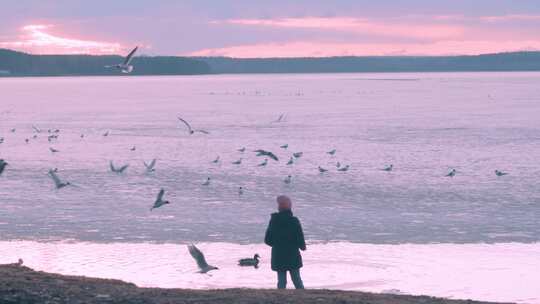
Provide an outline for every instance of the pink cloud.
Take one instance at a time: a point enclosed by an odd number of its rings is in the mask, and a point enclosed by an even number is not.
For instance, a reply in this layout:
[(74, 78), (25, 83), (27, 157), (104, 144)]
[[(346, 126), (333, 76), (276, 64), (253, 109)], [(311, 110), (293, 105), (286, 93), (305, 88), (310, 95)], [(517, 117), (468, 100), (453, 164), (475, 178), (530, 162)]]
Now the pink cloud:
[(518, 21), (540, 21), (540, 15), (523, 15), (515, 14), (513, 15), (489, 16), (485, 16), (478, 18), (482, 21), (491, 22), (497, 22)]
[(426, 55), (430, 56), (445, 55), (473, 55), (502, 52), (530, 50), (540, 50), (540, 40), (518, 41), (461, 41), (453, 40), (451, 41), (442, 41), (427, 43), (330, 43), (305, 41), (299, 42), (275, 43), (267, 43), (235, 46), (222, 48), (208, 49), (201, 50), (187, 54), (191, 56), (221, 56), (241, 58), (274, 57), (316, 57), (339, 56), (367, 56), (390, 55)]
[(18, 50), (31, 53), (46, 54), (116, 54), (124, 49), (119, 43), (115, 43), (67, 38), (59, 36), (49, 33), (50, 25), (32, 24), (21, 28), (22, 34), (14, 41), (0, 41), (0, 48), (6, 48)]
[(319, 29), (326, 30), (354, 32), (384, 36), (429, 39), (452, 38), (457, 38), (463, 35), (464, 31), (463, 27), (459, 25), (452, 25), (432, 23), (428, 24), (418, 24), (398, 22), (390, 22), (376, 21), (364, 18), (338, 17), (328, 18), (310, 17), (304, 18), (259, 19), (232, 19), (224, 21), (214, 21), (211, 23), (218, 24), (224, 23), (229, 24), (252, 26), (262, 26), (267, 27), (290, 28)]

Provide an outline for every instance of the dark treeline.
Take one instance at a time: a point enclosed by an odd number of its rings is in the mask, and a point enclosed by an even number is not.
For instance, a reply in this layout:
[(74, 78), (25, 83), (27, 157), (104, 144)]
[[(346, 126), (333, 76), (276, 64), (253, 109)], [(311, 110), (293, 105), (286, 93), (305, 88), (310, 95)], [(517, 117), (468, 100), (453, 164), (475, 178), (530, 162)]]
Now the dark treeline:
[(199, 58), (209, 64), (213, 73), (324, 73), (357, 72), (415, 72), (460, 71), (540, 71), (540, 52), (517, 52), (513, 53), (506, 53), (471, 56), (452, 56), (430, 57), (425, 56), (417, 57), (406, 56), (394, 57), (337, 57), (315, 58), (279, 58), (257, 59), (241, 59), (217, 57)]
[[(358, 72), (416, 72), (461, 71), (540, 71), (540, 52), (517, 52), (472, 56), (408, 57), (338, 57), (316, 58), (277, 58), (243, 59), (220, 57), (206, 57), (194, 58), (157, 56), (153, 57), (135, 57), (132, 62), (136, 69), (129, 75), (178, 75), (201, 74), (245, 73), (335, 73)], [(105, 69), (104, 66), (119, 63), (124, 59), (118, 56), (64, 55), (31, 55), (4, 49), (0, 49), (0, 76), (50, 76), (85, 75), (122, 75), (119, 71), (112, 69)]]
[[(105, 65), (117, 64), (122, 62), (123, 58), (119, 56), (64, 55), (31, 55), (4, 49), (0, 49), (0, 76), (58, 76), (81, 75), (122, 75), (118, 70), (104, 68)], [(206, 74), (211, 73), (210, 68), (206, 62), (195, 59), (180, 57), (137, 57), (133, 58), (132, 63), (135, 67), (134, 71), (129, 75), (175, 75), (198, 74)]]

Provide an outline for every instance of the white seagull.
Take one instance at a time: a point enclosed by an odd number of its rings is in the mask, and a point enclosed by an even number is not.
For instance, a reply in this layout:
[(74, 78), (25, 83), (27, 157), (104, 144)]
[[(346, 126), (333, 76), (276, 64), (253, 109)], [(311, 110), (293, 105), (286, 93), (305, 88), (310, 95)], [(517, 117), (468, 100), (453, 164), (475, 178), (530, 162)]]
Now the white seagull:
[(50, 169), (48, 172), (48, 174), (51, 178), (55, 184), (56, 189), (60, 189), (69, 185), (70, 185), (70, 182), (62, 182), (56, 173), (57, 170)]
[(393, 170), (393, 164), (390, 164), (390, 165), (380, 170), (384, 171), (389, 172)]
[(178, 119), (186, 125), (188, 129), (188, 133), (191, 135), (197, 132), (205, 134), (209, 134), (209, 132), (204, 130), (198, 129), (193, 129), (189, 123), (185, 120), (180, 117), (177, 117)]
[(211, 179), (209, 176), (206, 181), (201, 185), (205, 186), (209, 186), (210, 184)]
[(104, 67), (107, 68), (112, 68), (119, 69), (122, 73), (126, 73), (127, 74), (132, 72), (133, 71), (133, 67), (130, 63), (134, 55), (138, 48), (138, 46), (136, 46), (127, 56), (122, 63), (114, 65), (108, 65)]
[(345, 166), (337, 169), (338, 171), (342, 172), (349, 171), (347, 170), (351, 167), (348, 165)]
[(148, 165), (147, 163), (143, 161), (144, 167), (145, 165), (146, 170), (148, 173), (153, 172), (155, 171), (155, 167), (154, 169), (156, 163), (156, 159), (152, 159), (152, 160)]
[(162, 188), (158, 194), (158, 195), (154, 203), (154, 204), (150, 210), (151, 212), (154, 208), (155, 209), (167, 204), (170, 204), (170, 202), (166, 200), (163, 200), (163, 197), (165, 193), (165, 190)]
[(331, 155), (331, 156), (335, 155), (335, 154), (337, 150), (335, 149), (332, 150), (327, 152), (327, 154)]
[(198, 273), (207, 273), (212, 270), (216, 270), (219, 268), (208, 264), (205, 259), (204, 255), (195, 245), (191, 244), (192, 245), (188, 245), (188, 250), (191, 255), (195, 260), (199, 269)]
[(129, 165), (127, 164), (120, 167), (119, 168), (115, 167), (112, 161), (110, 161), (110, 170), (115, 173), (121, 174), (122, 173), (127, 169)]

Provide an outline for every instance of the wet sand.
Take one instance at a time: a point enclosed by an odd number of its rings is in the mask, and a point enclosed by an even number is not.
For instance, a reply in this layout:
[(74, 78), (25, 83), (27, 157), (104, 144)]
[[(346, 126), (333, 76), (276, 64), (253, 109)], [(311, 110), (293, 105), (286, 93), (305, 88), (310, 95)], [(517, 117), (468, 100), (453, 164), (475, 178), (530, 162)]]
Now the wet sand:
[(117, 280), (91, 278), (80, 276), (67, 276), (43, 272), (35, 271), (28, 267), (12, 265), (0, 265), (0, 303), (7, 303), (147, 303), (291, 303), (370, 303), (374, 304), (439, 303), (457, 304), (464, 303), (489, 303), (466, 300), (453, 300), (423, 296), (418, 296), (368, 293), (347, 291), (313, 290), (298, 291), (294, 290), (243, 289), (200, 290), (178, 289), (140, 288), (133, 284)]

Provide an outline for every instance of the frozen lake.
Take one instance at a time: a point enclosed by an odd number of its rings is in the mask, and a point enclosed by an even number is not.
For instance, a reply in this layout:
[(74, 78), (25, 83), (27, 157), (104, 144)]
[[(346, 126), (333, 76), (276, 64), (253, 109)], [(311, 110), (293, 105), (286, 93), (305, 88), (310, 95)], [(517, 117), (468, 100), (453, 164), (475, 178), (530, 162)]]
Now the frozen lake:
[[(308, 240), (337, 240), (366, 243), (497, 242), (537, 242), (540, 238), (540, 189), (538, 179), (540, 172), (540, 73), (535, 73), (248, 75), (243, 76), (22, 78), (0, 79), (1, 104), (0, 113), (0, 157), (11, 163), (0, 177), (0, 235), (2, 239), (55, 240), (71, 239), (100, 242), (123, 241), (260, 243), (277, 194), (290, 194), (295, 203), (295, 213), (302, 219)], [(58, 168), (60, 177), (76, 185), (56, 191), (46, 172), (51, 168)], [(267, 167), (256, 167), (265, 159), (250, 151), (261, 148), (272, 151), (280, 157), (279, 163), (271, 160)], [(189, 135), (177, 119), (178, 114), (211, 134)], [(148, 212), (162, 186), (173, 204)], [(122, 176), (108, 170), (109, 160), (130, 166)], [(143, 163), (157, 157), (156, 172), (146, 175)], [(60, 129), (59, 138), (48, 143), (46, 129)], [(305, 153), (293, 166), (286, 165), (292, 152)], [(349, 172), (337, 172), (335, 163), (351, 166)], [(494, 169), (509, 172), (507, 176), (495, 177)], [(444, 177), (453, 167), (458, 171), (454, 178)], [(284, 122), (272, 123), (282, 113), (287, 114)], [(394, 165), (393, 173), (379, 170), (390, 164)], [(201, 186), (208, 176), (212, 179), (211, 186)], [(289, 186), (282, 181), (292, 174), (292, 182)], [(325, 174), (319, 174), (318, 165), (328, 169)], [(32, 125), (42, 129), (43, 133), (34, 133)], [(237, 195), (240, 186), (246, 189), (243, 196)], [(325, 153), (337, 148), (334, 157)], [(242, 158), (241, 166), (231, 163)], [(219, 155), (220, 164), (211, 163)], [(242, 147), (248, 148), (245, 153), (237, 152)], [(61, 151), (51, 154), (50, 147)]]

